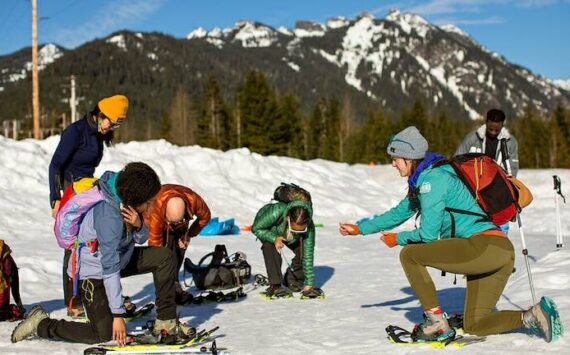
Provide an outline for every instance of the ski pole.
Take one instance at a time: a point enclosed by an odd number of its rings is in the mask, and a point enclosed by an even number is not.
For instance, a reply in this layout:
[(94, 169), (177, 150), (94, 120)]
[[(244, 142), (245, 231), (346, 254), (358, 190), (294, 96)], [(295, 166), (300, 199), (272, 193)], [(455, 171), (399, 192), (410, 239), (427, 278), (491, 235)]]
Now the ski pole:
[(556, 220), (556, 236), (557, 240), (556, 247), (558, 249), (562, 248), (563, 244), (563, 240), (561, 224), (561, 220), (559, 203), (558, 194), (562, 197), (565, 204), (565, 198), (561, 191), (561, 180), (557, 175), (553, 175), (554, 187), (555, 194)]
[[(522, 244), (522, 254), (524, 255), (525, 263), (526, 268), (530, 287), (533, 304), (536, 304), (536, 299), (534, 286), (529, 262), (528, 257), (528, 252), (525, 239), (524, 234), (523, 224), (520, 216), (520, 212), (517, 212), (516, 217)], [(507, 173), (510, 176), (512, 176), (510, 158), (506, 144), (506, 141), (502, 140), (501, 149), (502, 156), (504, 161)]]

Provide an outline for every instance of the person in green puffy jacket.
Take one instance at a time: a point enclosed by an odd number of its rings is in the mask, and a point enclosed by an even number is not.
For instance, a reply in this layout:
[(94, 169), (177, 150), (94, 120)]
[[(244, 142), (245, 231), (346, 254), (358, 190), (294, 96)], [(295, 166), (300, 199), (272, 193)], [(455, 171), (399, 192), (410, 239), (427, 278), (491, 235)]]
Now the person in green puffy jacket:
[[(385, 213), (361, 220), (355, 224), (341, 223), (339, 230), (342, 235), (366, 235), (381, 232), (381, 240), (389, 247), (403, 246), (400, 256), (401, 263), (407, 277), (424, 310), (424, 322), (415, 326), (411, 335), (413, 340), (428, 341), (449, 341), (455, 338), (455, 330), (450, 325), (439, 305), (434, 284), (428, 272), (427, 267), (458, 274), (466, 275), (467, 285), (462, 326), (465, 332), (481, 336), (506, 332), (521, 327), (540, 329), (548, 342), (561, 333), (561, 323), (553, 301), (545, 297), (536, 305), (525, 311), (493, 311), (512, 272), (514, 263), (514, 251), (512, 243), (501, 230), (487, 219), (481, 218), (483, 211), (468, 189), (449, 164), (433, 165), (445, 157), (428, 151), (428, 143), (415, 127), (408, 127), (391, 138), (386, 151), (392, 158), (392, 164), (408, 182), (408, 193), (400, 203)], [(402, 224), (417, 213), (421, 224), (416, 229), (396, 233), (388, 231)]]
[[(292, 297), (292, 292), (301, 292), (303, 298), (317, 298), (323, 296), (322, 290), (314, 286), (315, 277), (313, 264), (315, 240), (315, 226), (312, 220), (313, 209), (311, 203), (301, 200), (294, 200), (287, 203), (279, 201), (265, 205), (257, 212), (252, 228), (252, 232), (262, 243), (262, 250), (268, 276), (269, 286), (266, 291), (266, 296), (272, 299)], [(282, 260), (282, 249), (285, 245), (294, 252), (295, 256), (283, 279), (281, 268)], [(283, 281), (286, 287), (282, 286)]]

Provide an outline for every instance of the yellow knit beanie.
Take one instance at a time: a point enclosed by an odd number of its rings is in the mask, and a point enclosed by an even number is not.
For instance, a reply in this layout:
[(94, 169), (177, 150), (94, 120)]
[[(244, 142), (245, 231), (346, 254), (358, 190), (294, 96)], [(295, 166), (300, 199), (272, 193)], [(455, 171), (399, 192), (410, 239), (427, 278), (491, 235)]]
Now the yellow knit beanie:
[(122, 95), (116, 95), (102, 99), (98, 102), (98, 106), (101, 112), (113, 122), (116, 123), (120, 119), (125, 119), (127, 114), (129, 104), (127, 96)]

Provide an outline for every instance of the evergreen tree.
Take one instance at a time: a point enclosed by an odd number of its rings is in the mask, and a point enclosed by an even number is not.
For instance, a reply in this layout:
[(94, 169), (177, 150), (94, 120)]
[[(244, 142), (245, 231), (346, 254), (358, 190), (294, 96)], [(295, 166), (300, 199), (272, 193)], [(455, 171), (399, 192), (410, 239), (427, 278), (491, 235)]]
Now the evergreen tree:
[(196, 115), (192, 108), (191, 102), (188, 94), (184, 88), (181, 85), (177, 90), (172, 102), (169, 114), (171, 121), (170, 135), (172, 138), (172, 142), (179, 145), (188, 145), (196, 143), (196, 138), (197, 124)]
[(210, 75), (207, 80), (204, 90), (204, 95), (201, 106), (201, 115), (198, 121), (198, 144), (216, 149), (228, 149), (230, 146), (229, 136), (230, 122), (230, 118), (222, 98), (218, 82), (214, 75)]
[(324, 99), (320, 99), (315, 106), (312, 113), (308, 123), (308, 156), (306, 156), (310, 159), (315, 159), (321, 157), (321, 141), (320, 141), (323, 129), (324, 117), (324, 112), (326, 109), (326, 102)]
[(301, 115), (299, 103), (297, 96), (293, 92), (289, 92), (281, 98), (279, 108), (279, 117), (282, 133), (282, 139), (285, 145), (285, 154), (292, 157), (301, 158), (305, 157), (304, 148), (303, 119)]
[(240, 86), (238, 95), (239, 115), (241, 122), (242, 131), (241, 138), (242, 145), (262, 154), (270, 154), (281, 148), (276, 148), (272, 147), (273, 143), (279, 145), (280, 142), (271, 142), (277, 135), (277, 129), (273, 128), (269, 138), (267, 133), (270, 132), (272, 123), (278, 118), (278, 111), (275, 96), (266, 79), (262, 72), (252, 71), (247, 76), (244, 83)]
[(325, 159), (338, 161), (340, 156), (339, 152), (341, 128), (341, 121), (340, 102), (335, 98), (330, 98), (325, 101), (325, 111), (319, 142), (321, 149), (319, 157)]

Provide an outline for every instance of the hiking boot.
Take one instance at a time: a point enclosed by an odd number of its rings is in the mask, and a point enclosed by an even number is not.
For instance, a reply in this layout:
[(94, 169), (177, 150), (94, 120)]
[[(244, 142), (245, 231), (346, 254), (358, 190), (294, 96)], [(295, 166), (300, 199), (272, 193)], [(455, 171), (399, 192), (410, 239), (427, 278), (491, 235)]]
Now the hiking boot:
[(288, 288), (293, 292), (299, 292), (303, 289), (304, 281), (304, 277), (300, 277), (295, 274), (291, 269), (290, 266), (289, 269), (288, 267), (284, 276), (284, 286)]
[(455, 314), (450, 317), (447, 318), (449, 326), (457, 331), (459, 329), (463, 329), (463, 322), (464, 324), (463, 318), (463, 314)]
[(159, 338), (161, 343), (170, 344), (178, 344), (186, 342), (192, 339), (196, 336), (196, 329), (190, 326), (184, 322), (180, 322), (176, 319), (162, 320), (156, 319), (153, 329), (152, 334)]
[(266, 289), (265, 294), (269, 299), (282, 298), (289, 298), (293, 297), (292, 292), (288, 289), (284, 287), (279, 284), (280, 285), (271, 285)]
[(193, 303), (193, 295), (189, 293), (182, 289), (182, 286), (177, 281), (175, 287), (176, 288), (175, 301), (177, 305), (184, 305)]
[(308, 290), (303, 290), (301, 293), (301, 299), (322, 299), (326, 298), (324, 293), (320, 288), (316, 287), (313, 287)]
[(444, 313), (440, 311), (436, 313), (432, 311), (424, 311), (424, 322), (415, 326), (411, 336), (414, 341), (425, 342), (430, 342), (435, 341), (448, 343), (454, 339), (456, 334), (454, 329), (450, 327)]
[(26, 318), (16, 326), (11, 335), (11, 339), (12, 343), (17, 343), (15, 342), (21, 341), (33, 335), (37, 335), (37, 329), (40, 322), (44, 319), (49, 318), (49, 314), (45, 312), (45, 311), (40, 305), (36, 305), (31, 309)]
[(84, 309), (81, 305), (80, 307), (74, 307), (70, 309), (67, 310), (67, 315), (73, 319), (81, 319), (86, 318), (86, 314)]
[(563, 334), (563, 327), (556, 305), (553, 300), (547, 297), (542, 297), (539, 303), (535, 305), (528, 310), (524, 312), (522, 318), (524, 326), (529, 329), (538, 330), (544, 335), (546, 342), (550, 342), (555, 340)]

